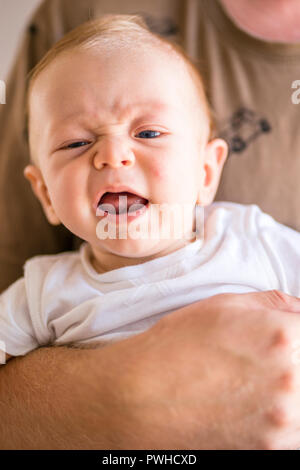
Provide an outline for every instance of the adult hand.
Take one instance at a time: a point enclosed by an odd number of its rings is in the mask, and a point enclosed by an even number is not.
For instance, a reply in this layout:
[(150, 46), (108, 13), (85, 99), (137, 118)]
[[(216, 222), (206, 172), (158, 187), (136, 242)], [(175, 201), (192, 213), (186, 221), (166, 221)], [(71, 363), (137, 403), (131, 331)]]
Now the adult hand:
[(218, 295), (193, 304), (170, 314), (159, 321), (155, 326), (141, 334), (99, 349), (82, 350), (63, 347), (40, 348), (25, 356), (14, 358), (0, 370), (0, 449), (161, 449), (292, 449), (300, 446), (299, 417), (300, 403), (297, 341), (300, 337), (300, 301), (276, 291), (259, 293)]
[[(138, 362), (138, 380), (128, 382), (127, 404), (131, 396), (135, 397), (134, 412), (131, 416), (138, 431), (130, 443), (130, 448), (168, 449), (296, 449), (300, 444), (300, 350), (300, 300), (275, 290), (265, 292), (241, 294), (222, 294), (192, 304), (165, 317), (149, 330), (135, 338), (135, 355), (131, 359)], [(118, 345), (120, 354), (125, 353), (127, 339)], [(130, 387), (134, 384), (135, 389), (130, 394)]]

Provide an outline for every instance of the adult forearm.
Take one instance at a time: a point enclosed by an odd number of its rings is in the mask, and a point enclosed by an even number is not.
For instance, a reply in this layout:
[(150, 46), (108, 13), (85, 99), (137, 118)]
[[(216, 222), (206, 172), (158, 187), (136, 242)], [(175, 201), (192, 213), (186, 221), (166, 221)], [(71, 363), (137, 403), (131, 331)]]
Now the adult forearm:
[(43, 348), (34, 351), (25, 356), (12, 359), (0, 369), (0, 449), (99, 449), (118, 448), (119, 442), (126, 440), (126, 434), (130, 435), (128, 413), (130, 414), (126, 400), (126, 383), (132, 383), (126, 376), (130, 368), (125, 365), (126, 355), (115, 357), (114, 345), (103, 348), (87, 350), (71, 349), (65, 347)]

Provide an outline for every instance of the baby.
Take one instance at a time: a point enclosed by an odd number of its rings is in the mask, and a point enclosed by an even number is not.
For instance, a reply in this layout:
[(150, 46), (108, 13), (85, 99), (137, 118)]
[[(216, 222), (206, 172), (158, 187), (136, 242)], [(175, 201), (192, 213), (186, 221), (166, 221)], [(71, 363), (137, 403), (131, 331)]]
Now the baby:
[(188, 304), (224, 292), (239, 293), (276, 289), (300, 297), (300, 234), (278, 223), (255, 205), (243, 205), (226, 202), (213, 202), (227, 154), (227, 145), (222, 139), (212, 138), (211, 116), (199, 72), (179, 47), (150, 32), (138, 16), (112, 15), (81, 25), (56, 43), (31, 73), (28, 90), (28, 128), (31, 163), (23, 170), (50, 223), (55, 225), (62, 224), (84, 241), (78, 251), (46, 256), (36, 256), (25, 263), (24, 276), (11, 285), (0, 297), (0, 349), (6, 353), (5, 359), (24, 354), (43, 345), (67, 345), (79, 347), (102, 345), (140, 333), (153, 325), (163, 316)]

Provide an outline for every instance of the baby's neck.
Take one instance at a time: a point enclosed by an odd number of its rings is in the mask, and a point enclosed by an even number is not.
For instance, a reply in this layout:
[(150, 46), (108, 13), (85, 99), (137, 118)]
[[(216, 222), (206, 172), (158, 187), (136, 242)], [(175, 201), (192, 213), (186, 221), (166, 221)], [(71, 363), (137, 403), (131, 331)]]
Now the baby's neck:
[(239, 27), (248, 33), (261, 39), (276, 42), (300, 42), (300, 0), (220, 0), (224, 8), (228, 14)]
[(112, 253), (90, 246), (90, 261), (93, 267), (97, 273), (102, 274), (106, 272), (110, 271), (124, 267), (141, 264), (159, 257), (167, 255), (180, 249), (187, 245), (196, 241), (196, 237), (188, 241), (185, 239), (175, 240), (166, 247), (157, 252), (153, 255), (136, 258), (132, 257), (127, 257), (116, 255)]

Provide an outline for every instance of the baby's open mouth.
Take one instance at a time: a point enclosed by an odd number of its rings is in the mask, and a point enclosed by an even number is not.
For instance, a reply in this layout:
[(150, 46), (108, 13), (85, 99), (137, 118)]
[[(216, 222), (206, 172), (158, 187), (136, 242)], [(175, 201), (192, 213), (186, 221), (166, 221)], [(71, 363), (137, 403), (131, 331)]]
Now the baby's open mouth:
[(136, 194), (128, 192), (107, 192), (102, 195), (98, 203), (97, 212), (99, 216), (103, 211), (103, 214), (123, 214), (127, 213), (130, 215), (134, 215), (138, 211), (143, 209), (148, 204), (148, 200)]

